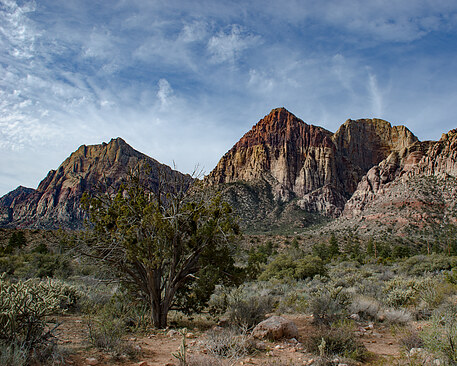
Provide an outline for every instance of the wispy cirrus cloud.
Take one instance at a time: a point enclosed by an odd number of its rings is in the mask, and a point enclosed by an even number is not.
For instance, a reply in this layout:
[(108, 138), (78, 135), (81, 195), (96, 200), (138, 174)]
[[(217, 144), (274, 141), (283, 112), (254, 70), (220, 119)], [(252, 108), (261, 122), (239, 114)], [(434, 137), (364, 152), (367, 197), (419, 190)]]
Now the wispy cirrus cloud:
[(243, 51), (260, 43), (262, 39), (258, 36), (252, 35), (243, 30), (241, 26), (235, 24), (230, 26), (229, 31), (221, 31), (217, 34), (211, 37), (208, 42), (207, 48), (211, 56), (211, 61), (215, 63), (221, 63), (225, 62), (234, 63)]

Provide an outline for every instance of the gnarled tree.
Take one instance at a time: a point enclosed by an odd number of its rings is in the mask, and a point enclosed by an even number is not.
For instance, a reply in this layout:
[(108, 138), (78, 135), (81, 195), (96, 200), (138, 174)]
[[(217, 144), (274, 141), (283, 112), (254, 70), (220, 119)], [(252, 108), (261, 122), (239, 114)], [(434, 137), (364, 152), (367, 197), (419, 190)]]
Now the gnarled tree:
[(199, 274), (207, 274), (210, 270), (213, 274), (211, 286), (206, 283), (205, 293), (199, 302), (208, 300), (210, 294), (218, 280), (228, 279), (235, 270), (233, 257), (238, 227), (232, 213), (231, 207), (218, 196), (208, 198), (203, 194), (189, 194), (188, 184), (177, 181), (170, 182), (161, 177), (158, 188), (150, 190), (142, 182), (142, 173), (131, 174), (125, 185), (114, 195), (108, 193), (91, 197), (87, 196), (82, 200), (89, 213), (91, 225), (86, 234), (85, 240), (89, 254), (108, 265), (138, 294), (150, 305), (152, 322), (156, 328), (163, 328), (167, 326), (167, 314), (173, 307), (187, 307), (186, 299), (196, 303), (192, 283), (198, 283)]

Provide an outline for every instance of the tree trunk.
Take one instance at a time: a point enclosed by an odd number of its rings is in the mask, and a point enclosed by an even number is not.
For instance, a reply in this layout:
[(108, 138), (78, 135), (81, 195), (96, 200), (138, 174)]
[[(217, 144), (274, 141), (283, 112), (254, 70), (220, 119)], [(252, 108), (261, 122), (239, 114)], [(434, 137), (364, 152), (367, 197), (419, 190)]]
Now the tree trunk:
[(156, 304), (152, 303), (151, 306), (151, 317), (154, 327), (158, 329), (163, 329), (167, 327), (167, 317), (169, 309), (169, 306), (166, 306), (166, 304)]

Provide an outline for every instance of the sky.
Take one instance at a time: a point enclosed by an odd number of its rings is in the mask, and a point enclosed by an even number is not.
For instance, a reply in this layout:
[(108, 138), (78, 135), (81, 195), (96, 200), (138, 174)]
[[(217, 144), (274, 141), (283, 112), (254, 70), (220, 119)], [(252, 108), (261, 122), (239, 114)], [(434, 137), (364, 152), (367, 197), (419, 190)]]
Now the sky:
[(443, 133), (457, 127), (457, 4), (454, 0), (248, 0), (103, 0), (42, 0), (30, 1), (0, 0), (0, 196), (20, 185), (35, 188), (51, 169), (57, 169), (61, 162), (81, 145), (98, 144), (120, 136), (134, 148), (168, 165), (174, 165), (179, 170), (190, 174), (197, 165), (208, 174), (223, 155), (257, 122), (274, 108), (284, 107), (307, 123), (321, 126), (333, 132), (347, 119), (382, 118), (396, 125), (405, 125), (422, 140), (438, 140)]

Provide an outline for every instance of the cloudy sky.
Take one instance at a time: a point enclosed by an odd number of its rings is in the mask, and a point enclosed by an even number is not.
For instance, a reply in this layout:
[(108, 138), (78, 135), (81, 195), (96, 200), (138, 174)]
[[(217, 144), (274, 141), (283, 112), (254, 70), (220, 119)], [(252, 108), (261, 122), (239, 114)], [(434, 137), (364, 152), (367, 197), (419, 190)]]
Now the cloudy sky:
[(333, 131), (348, 118), (383, 118), (395, 125), (404, 124), (421, 139), (439, 139), (442, 133), (457, 127), (457, 2), (453, 0), (249, 0), (64, 0), (40, 0), (32, 1), (0, 0), (0, 196), (20, 185), (35, 188), (50, 169), (56, 169), (69, 154), (83, 144), (96, 144), (120, 136), (135, 148), (166, 164), (176, 163), (178, 170), (190, 173), (197, 163), (208, 173), (227, 150), (260, 119), (273, 108), (283, 106), (308, 123), (319, 125)]

